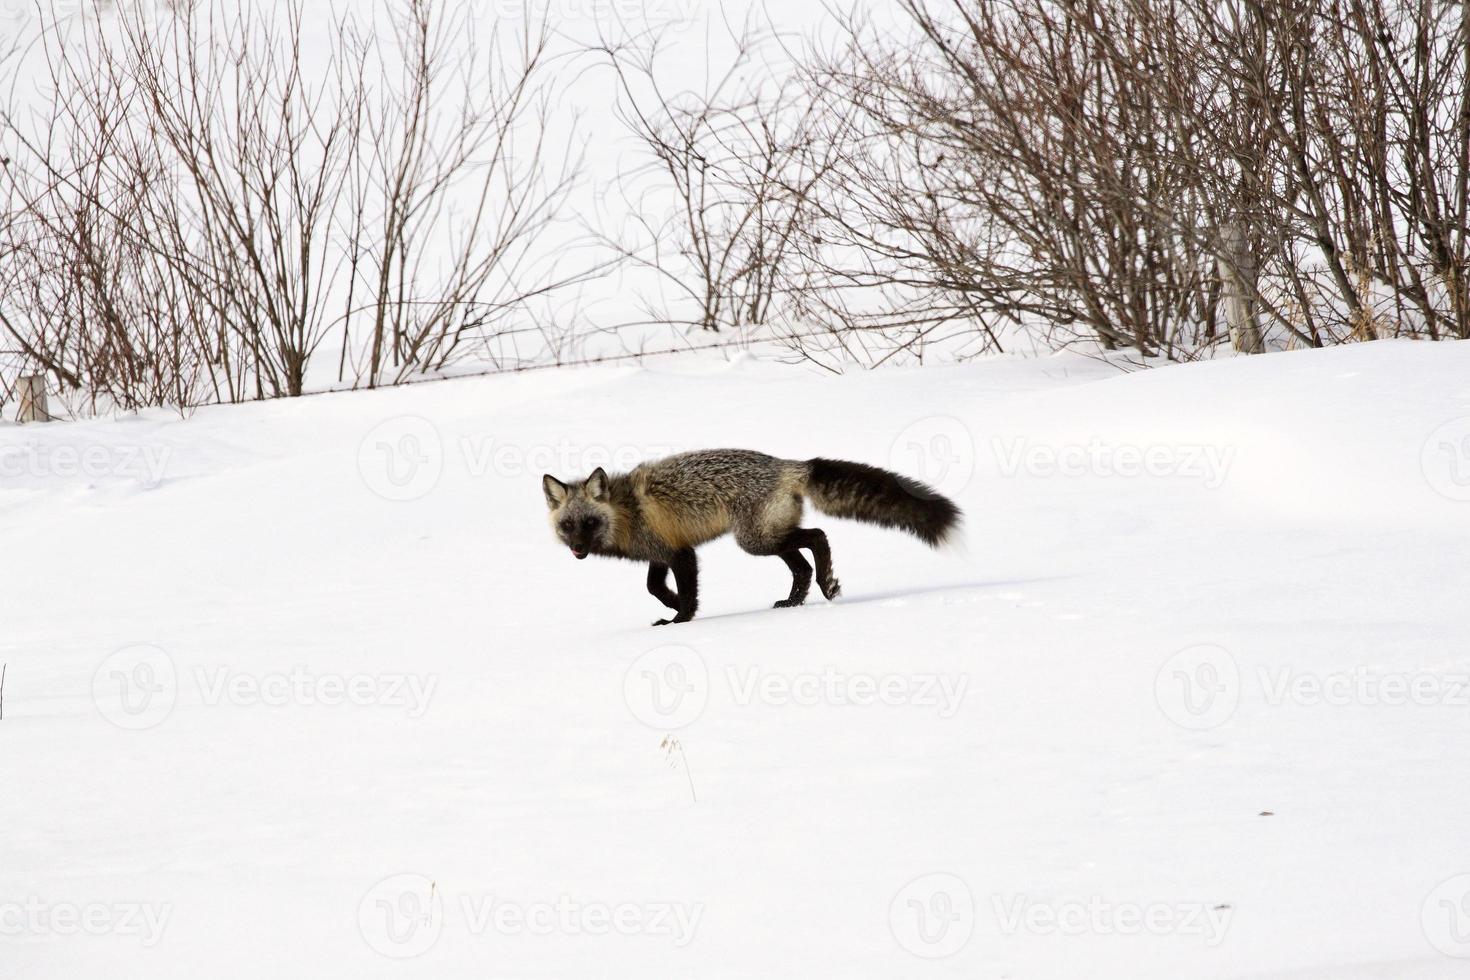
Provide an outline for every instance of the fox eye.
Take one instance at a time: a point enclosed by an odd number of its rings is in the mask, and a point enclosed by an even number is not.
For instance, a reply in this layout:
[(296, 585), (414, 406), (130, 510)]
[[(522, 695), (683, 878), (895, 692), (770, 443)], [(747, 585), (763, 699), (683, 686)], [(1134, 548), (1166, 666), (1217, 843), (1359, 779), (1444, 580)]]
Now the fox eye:
[(572, 521), (569, 519), (564, 519), (559, 524), (559, 528), (562, 532), (567, 533), (571, 532), (574, 526)]
[(582, 520), (582, 528), (585, 530), (593, 530), (601, 523), (595, 518), (588, 517)]

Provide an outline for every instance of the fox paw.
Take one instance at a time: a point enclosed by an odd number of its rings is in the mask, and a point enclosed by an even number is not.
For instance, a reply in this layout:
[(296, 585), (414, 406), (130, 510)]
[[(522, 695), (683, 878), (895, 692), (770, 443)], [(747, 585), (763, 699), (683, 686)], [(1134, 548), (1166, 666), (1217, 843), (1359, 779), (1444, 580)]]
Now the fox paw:
[(819, 583), (823, 596), (830, 601), (841, 595), (841, 586), (839, 580), (833, 578), (827, 581)]
[(805, 601), (805, 597), (794, 599), (790, 598), (779, 600), (774, 603), (772, 608), (791, 608), (803, 605)]

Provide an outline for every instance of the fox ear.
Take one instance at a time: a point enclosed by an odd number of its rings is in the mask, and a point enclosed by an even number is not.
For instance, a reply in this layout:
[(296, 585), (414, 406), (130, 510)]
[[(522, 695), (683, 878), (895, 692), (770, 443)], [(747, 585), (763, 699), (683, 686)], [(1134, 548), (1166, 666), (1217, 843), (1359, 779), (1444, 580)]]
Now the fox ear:
[(561, 505), (566, 499), (568, 492), (568, 487), (549, 474), (544, 474), (543, 479), (543, 491), (549, 508), (554, 509)]
[(608, 476), (602, 467), (598, 467), (587, 479), (585, 486), (586, 493), (592, 499), (599, 502), (605, 502), (608, 497)]

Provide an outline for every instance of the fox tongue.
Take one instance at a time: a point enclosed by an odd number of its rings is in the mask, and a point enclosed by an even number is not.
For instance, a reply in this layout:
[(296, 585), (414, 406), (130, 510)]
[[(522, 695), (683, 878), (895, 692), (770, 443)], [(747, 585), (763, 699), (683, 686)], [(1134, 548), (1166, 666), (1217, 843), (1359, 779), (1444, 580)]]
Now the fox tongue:
[(588, 552), (579, 550), (575, 548), (571, 548), (573, 555), (579, 560), (586, 559)]

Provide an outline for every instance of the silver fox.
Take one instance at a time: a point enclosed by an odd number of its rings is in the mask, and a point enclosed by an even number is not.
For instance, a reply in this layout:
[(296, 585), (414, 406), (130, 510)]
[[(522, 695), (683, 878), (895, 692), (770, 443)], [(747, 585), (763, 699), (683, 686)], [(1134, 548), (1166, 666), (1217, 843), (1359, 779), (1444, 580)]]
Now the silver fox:
[[(957, 505), (928, 486), (887, 470), (855, 462), (819, 458), (803, 461), (784, 460), (754, 451), (725, 449), (683, 453), (639, 465), (626, 474), (609, 475), (600, 466), (583, 481), (564, 482), (548, 474), (543, 477), (543, 489), (555, 535), (580, 560), (591, 554), (648, 562), (647, 591), (676, 614), (653, 625), (687, 622), (695, 616), (698, 600), (697, 547), (732, 530), (738, 545), (751, 555), (780, 556), (793, 576), (789, 595), (774, 604), (778, 608), (802, 605), (808, 595), (814, 570), (800, 551), (811, 551), (817, 583), (825, 599), (835, 599), (840, 592), (826, 535), (821, 529), (800, 527), (804, 499), (824, 514), (908, 531), (935, 548), (954, 534), (962, 515)], [(668, 572), (673, 571), (676, 589), (668, 588)]]

